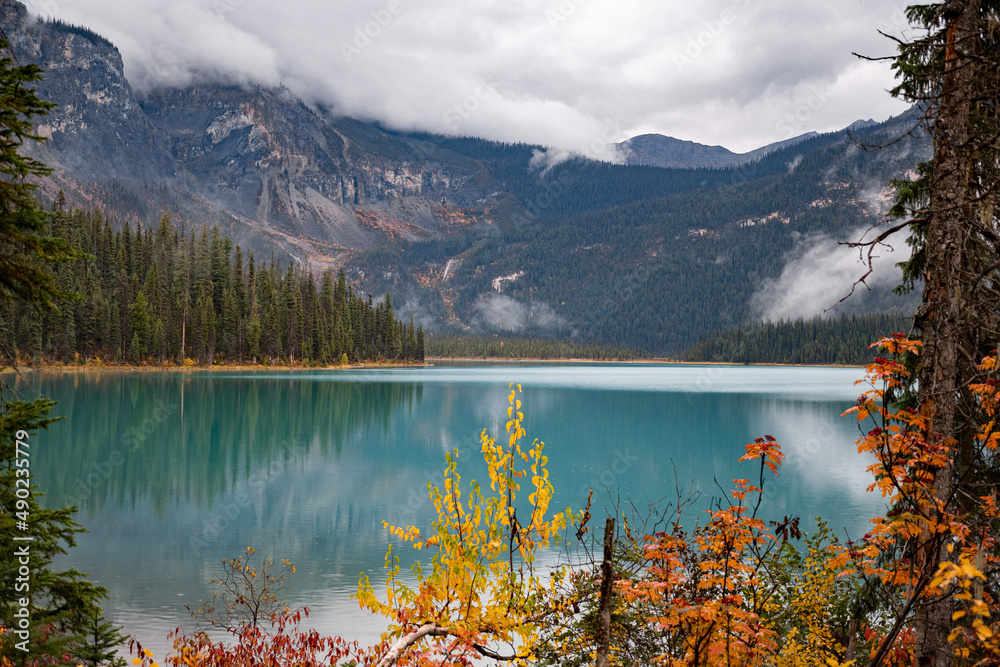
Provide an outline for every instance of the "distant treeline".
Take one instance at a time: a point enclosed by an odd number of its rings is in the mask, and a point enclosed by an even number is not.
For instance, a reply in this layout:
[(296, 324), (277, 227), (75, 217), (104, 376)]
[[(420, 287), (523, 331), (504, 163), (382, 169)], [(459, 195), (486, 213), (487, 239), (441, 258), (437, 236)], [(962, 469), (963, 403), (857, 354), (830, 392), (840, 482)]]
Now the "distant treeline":
[(845, 315), (835, 319), (821, 319), (769, 322), (734, 328), (701, 341), (685, 353), (685, 360), (692, 361), (751, 363), (827, 364), (862, 365), (869, 363), (876, 354), (868, 346), (879, 339), (897, 332), (909, 332), (913, 318), (895, 314)]
[(497, 336), (447, 336), (429, 335), (427, 339), (427, 355), (432, 357), (476, 359), (577, 359), (600, 360), (633, 360), (646, 358), (646, 354), (636, 350), (589, 343), (581, 343), (562, 340), (527, 338), (504, 338)]
[(25, 362), (84, 362), (98, 357), (102, 362), (153, 363), (279, 363), (326, 364), (362, 361), (418, 362), (424, 358), (423, 329), (396, 319), (389, 294), (377, 304), (356, 294), (347, 284), (343, 272), (325, 271), (319, 280), (293, 262), (282, 270), (272, 257), (269, 263), (258, 262), (251, 252), (248, 257), (217, 229), (179, 230), (165, 214), (155, 229), (113, 229), (100, 211), (66, 210), (62, 197), (54, 207), (51, 235), (66, 238), (73, 246), (91, 255), (92, 259), (56, 264), (52, 267), (59, 288), (80, 298), (60, 300), (57, 310), (42, 312), (20, 303), (0, 304), (0, 356)]
[(38, 21), (56, 30), (81, 36), (91, 41), (96, 44), (110, 48), (114, 48), (112, 42), (103, 36), (84, 26), (69, 23), (59, 19), (51, 18), (43, 19), (39, 17)]

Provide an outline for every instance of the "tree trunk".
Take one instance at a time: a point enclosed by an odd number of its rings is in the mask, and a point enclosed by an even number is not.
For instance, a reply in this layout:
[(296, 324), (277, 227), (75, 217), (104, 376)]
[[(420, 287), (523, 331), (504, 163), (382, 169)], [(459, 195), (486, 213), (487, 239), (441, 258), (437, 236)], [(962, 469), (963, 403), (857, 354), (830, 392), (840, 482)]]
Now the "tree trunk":
[(606, 522), (602, 568), (601, 596), (599, 610), (599, 620), (598, 643), (596, 661), (596, 667), (609, 667), (611, 617), (614, 575), (613, 570), (613, 560), (615, 519), (609, 517)]
[[(947, 39), (944, 72), (938, 110), (932, 128), (934, 147), (929, 225), (927, 232), (927, 266), (922, 303), (917, 316), (923, 343), (918, 373), (920, 414), (926, 419), (926, 443), (956, 445), (956, 395), (965, 374), (960, 346), (963, 337), (962, 306), (964, 300), (962, 270), (966, 259), (965, 242), (969, 211), (967, 206), (968, 122), (973, 73), (967, 54), (977, 38), (980, 0), (953, 0), (946, 3)], [(916, 610), (916, 657), (919, 667), (946, 667), (952, 663), (947, 638), (950, 627), (953, 601), (947, 597), (936, 602), (923, 602)], [(925, 528), (920, 547), (921, 568), (933, 574), (942, 560), (948, 560), (947, 543), (942, 534)], [(952, 504), (954, 493), (953, 465), (949, 464), (935, 472), (933, 492), (939, 508)], [(928, 512), (932, 518), (940, 515), (940, 509), (932, 507)]]

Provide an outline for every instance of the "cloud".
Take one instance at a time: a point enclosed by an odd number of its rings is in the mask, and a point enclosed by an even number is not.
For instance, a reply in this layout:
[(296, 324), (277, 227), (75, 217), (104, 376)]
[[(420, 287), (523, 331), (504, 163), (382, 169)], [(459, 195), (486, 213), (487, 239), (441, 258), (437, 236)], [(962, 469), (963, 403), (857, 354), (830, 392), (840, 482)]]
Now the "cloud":
[[(853, 284), (867, 272), (866, 258), (859, 256), (858, 249), (846, 247), (830, 237), (820, 235), (800, 238), (779, 278), (767, 282), (751, 297), (751, 308), (760, 319), (773, 321), (838, 315), (853, 306), (850, 300), (832, 311), (826, 312), (850, 292)], [(873, 253), (873, 272), (866, 280), (867, 287), (873, 290), (891, 289), (901, 282), (901, 271), (895, 264), (908, 260), (911, 248), (900, 237), (888, 245), (879, 246)], [(851, 241), (873, 236), (866, 227), (846, 236)], [(860, 293), (868, 292), (865, 285), (858, 285), (854, 302), (861, 300)]]
[(381, 121), (393, 127), (533, 143), (613, 160), (613, 144), (640, 133), (656, 132), (743, 152), (806, 130), (837, 130), (862, 117), (882, 119), (905, 108), (883, 91), (894, 84), (887, 64), (857, 60), (850, 52), (890, 55), (894, 46), (876, 33), (879, 28), (898, 35), (906, 28), (901, 5), (885, 0), (835, 4), (816, 0), (721, 0), (649, 2), (642, 0), (356, 0), (340, 4), (319, 0), (286, 0), (279, 6), (267, 0), (30, 0), (29, 9), (88, 26), (109, 37), (121, 48), (129, 78), (140, 90), (209, 78), (274, 85), (280, 81), (309, 103), (320, 103), (342, 114)]
[(574, 153), (565, 150), (554, 148), (544, 150), (534, 149), (529, 162), (530, 169), (539, 171), (539, 176), (543, 177), (553, 168), (575, 157)]
[(425, 332), (434, 332), (438, 331), (441, 321), (432, 310), (417, 297), (411, 296), (406, 299), (402, 306), (397, 307), (395, 314), (397, 319), (406, 322), (412, 317), (415, 327), (423, 327)]
[(472, 324), (479, 328), (499, 329), (514, 331), (533, 328), (556, 329), (564, 327), (567, 322), (548, 305), (542, 302), (521, 303), (506, 295), (489, 293), (480, 297), (473, 308)]

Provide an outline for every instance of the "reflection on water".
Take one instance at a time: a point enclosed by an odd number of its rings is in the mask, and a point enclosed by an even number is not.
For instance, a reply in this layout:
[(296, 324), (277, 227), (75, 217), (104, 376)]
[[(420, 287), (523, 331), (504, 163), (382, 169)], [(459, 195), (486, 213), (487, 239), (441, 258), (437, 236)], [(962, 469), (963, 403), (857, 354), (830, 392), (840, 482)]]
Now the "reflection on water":
[(58, 413), (69, 417), (38, 437), (45, 453), (32, 467), (50, 505), (79, 504), (81, 522), (90, 529), (66, 560), (112, 591), (107, 613), (162, 655), (167, 630), (189, 622), (184, 604), (198, 604), (221, 560), (252, 544), (259, 552), (293, 560), (298, 568), (289, 597), (294, 604), (309, 604), (320, 630), (373, 641), (383, 624), (360, 612), (350, 597), (362, 569), (378, 577), (388, 539), (381, 522), (427, 525), (432, 517), (425, 484), (440, 477), (446, 451), (457, 449), (464, 480), (480, 476), (479, 432), (502, 432), (509, 381), (523, 384), (529, 436), (545, 440), (558, 507), (582, 507), (590, 487), (604, 506), (620, 495), (640, 505), (675, 495), (675, 486), (692, 487), (707, 499), (730, 488), (732, 478), (752, 476), (756, 471), (736, 462), (746, 442), (766, 433), (776, 436), (789, 457), (781, 478), (767, 480), (767, 517), (824, 515), (836, 529), (858, 535), (882, 501), (865, 493), (867, 461), (854, 451), (855, 426), (839, 414), (852, 403), (859, 370), (845, 369), (702, 367), (639, 365), (498, 365), (277, 374), (48, 374), (30, 386), (18, 385), (26, 398), (42, 394), (59, 400)]

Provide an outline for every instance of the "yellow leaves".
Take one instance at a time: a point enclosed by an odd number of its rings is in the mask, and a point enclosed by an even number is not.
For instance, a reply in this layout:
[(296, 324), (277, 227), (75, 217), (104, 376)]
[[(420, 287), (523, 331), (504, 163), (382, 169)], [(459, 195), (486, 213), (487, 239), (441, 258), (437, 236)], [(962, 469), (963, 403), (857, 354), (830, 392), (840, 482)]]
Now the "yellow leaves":
[[(403, 529), (384, 524), (396, 538), (412, 542), (415, 549), (431, 551), (428, 571), (415, 566), (413, 585), (398, 577), (398, 561), (387, 554), (386, 602), (380, 602), (366, 578), (361, 579), (356, 597), (362, 607), (391, 618), (395, 623), (384, 638), (394, 640), (423, 623), (432, 622), (446, 630), (447, 638), (425, 638), (419, 643), (420, 661), (433, 661), (432, 656), (450, 655), (449, 661), (462, 660), (475, 654), (474, 645), (501, 642), (517, 646), (520, 658), (514, 664), (524, 664), (539, 633), (533, 620), (548, 585), (532, 569), (537, 554), (565, 528), (572, 515), (570, 511), (548, 516), (548, 507), (553, 494), (543, 443), (536, 440), (526, 451), (519, 442), (525, 436), (519, 386), (510, 385), (506, 446), (499, 443), (484, 430), (480, 434), (481, 450), (490, 484), (488, 494), (474, 481), (463, 485), (454, 458), (449, 456), (443, 486), (428, 485), (428, 494), (437, 515), (426, 538), (413, 526)], [(530, 515), (521, 517), (517, 503), (521, 479), (530, 479)]]
[(852, 667), (856, 662), (856, 660), (851, 660), (844, 662), (842, 662), (832, 657), (827, 657), (824, 663), (830, 667)]
[[(939, 564), (938, 571), (930, 583), (931, 589), (937, 589), (954, 583), (964, 589), (968, 589), (973, 579), (979, 578), (985, 581), (986, 577), (975, 566), (972, 561), (973, 555), (967, 553), (960, 556), (959, 563), (946, 561)], [(972, 599), (968, 597), (959, 599)]]
[(392, 526), (383, 520), (383, 527), (387, 528), (391, 534), (397, 537), (404, 542), (415, 542), (414, 547), (418, 549), (422, 548), (423, 543), (419, 541), (423, 539), (419, 529), (412, 525), (405, 528)]

